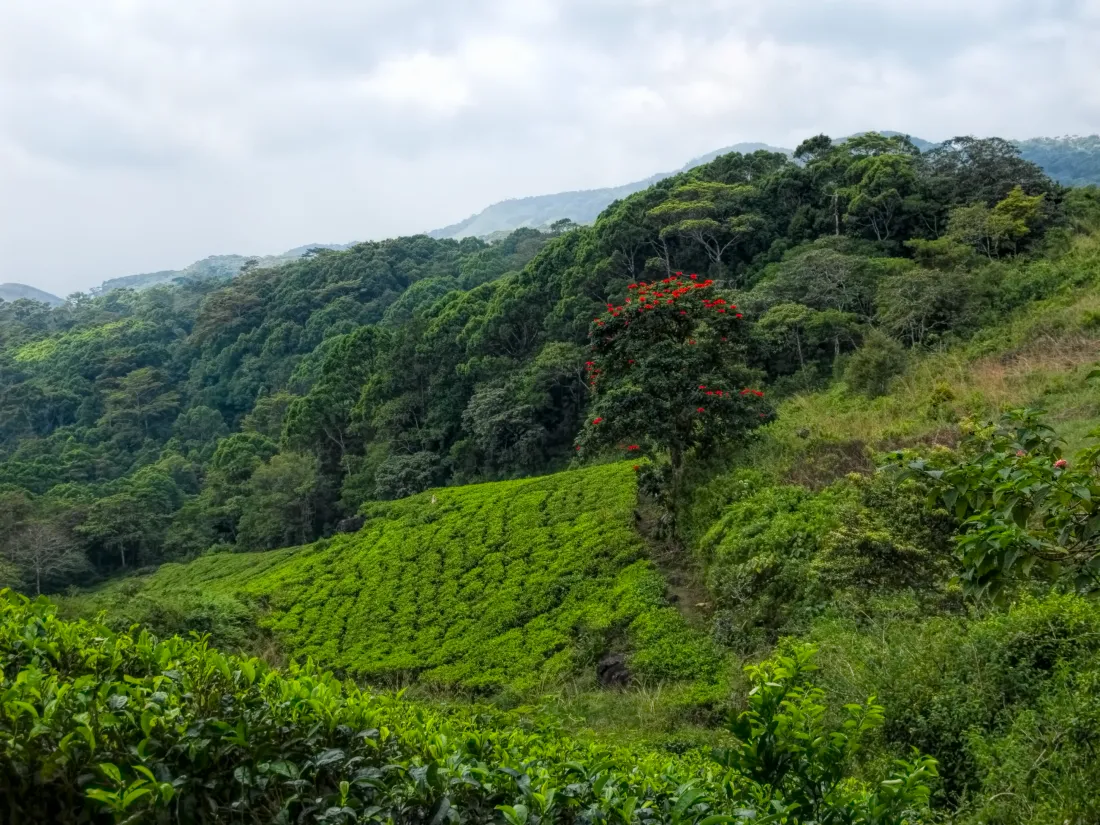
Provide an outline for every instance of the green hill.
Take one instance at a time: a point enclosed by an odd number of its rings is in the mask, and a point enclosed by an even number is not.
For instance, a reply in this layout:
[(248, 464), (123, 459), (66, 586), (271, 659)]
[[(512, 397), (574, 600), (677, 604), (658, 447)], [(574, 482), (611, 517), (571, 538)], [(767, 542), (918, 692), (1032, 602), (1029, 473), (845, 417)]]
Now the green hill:
[[(1100, 818), (1100, 609), (1100, 451), (1085, 449), (1100, 417), (1100, 189), (1062, 189), (1005, 140), (961, 140), (923, 156), (910, 141), (878, 135), (806, 141), (797, 162), (780, 153), (729, 154), (624, 198), (587, 226), (549, 234), (520, 229), (495, 244), (420, 236), (358, 246), (228, 280), (114, 293), (60, 308), (0, 304), (0, 579), (30, 594), (99, 585), (62, 601), (74, 614), (105, 610), (113, 628), (138, 621), (166, 633), (209, 632), (220, 646), (314, 660), (373, 686), (412, 686), (443, 708), (474, 695), (517, 712), (524, 725), (555, 724), (680, 753), (713, 744), (738, 788), (744, 773), (794, 793), (785, 765), (831, 753), (830, 784), (853, 770), (863, 779), (918, 751), (939, 760), (930, 817), (916, 812), (887, 822), (1084, 824)], [(853, 709), (876, 695), (875, 734), (858, 753), (819, 731), (827, 715), (814, 683)], [(776, 727), (735, 711), (763, 702), (801, 715)], [(236, 666), (188, 647), (193, 669), (233, 680)], [(221, 800), (236, 795), (234, 751), (207, 790)], [(752, 742), (794, 729), (801, 744), (762, 758)], [(624, 690), (597, 689), (599, 666), (626, 665)], [(823, 649), (813, 681), (799, 663), (806, 641)], [(677, 821), (675, 810), (643, 815), (627, 803), (621, 821)], [(48, 705), (16, 698), (7, 717), (22, 722)], [(756, 691), (742, 701), (732, 662), (740, 658)], [(236, 717), (210, 730), (247, 742)], [(24, 629), (17, 630), (10, 655), (23, 669)], [(249, 712), (282, 714), (251, 693)], [(79, 719), (60, 739), (87, 741)], [(890, 789), (856, 781), (842, 786), (888, 795)], [(175, 667), (148, 676), (150, 693)], [(190, 685), (164, 692), (189, 703)], [(883, 822), (854, 815), (821, 821)], [(514, 810), (500, 820), (533, 822)]]
[(615, 464), (541, 478), (438, 490), (400, 501), (370, 506), (363, 529), (302, 547), (269, 552), (209, 555), (187, 564), (164, 564), (152, 575), (117, 581), (82, 610), (111, 605), (123, 625), (138, 619), (176, 631), (164, 605), (184, 604), (190, 613), (234, 599), (248, 606), (260, 623), (295, 657), (311, 657), (349, 674), (376, 682), (399, 684), (415, 681), (477, 689), (526, 688), (595, 668), (600, 657), (609, 652), (630, 653), (630, 670), (639, 677), (704, 677), (715, 675), (719, 657), (702, 638), (697, 638), (665, 598), (663, 580), (647, 559), (644, 543), (634, 528), (635, 474), (629, 465)]

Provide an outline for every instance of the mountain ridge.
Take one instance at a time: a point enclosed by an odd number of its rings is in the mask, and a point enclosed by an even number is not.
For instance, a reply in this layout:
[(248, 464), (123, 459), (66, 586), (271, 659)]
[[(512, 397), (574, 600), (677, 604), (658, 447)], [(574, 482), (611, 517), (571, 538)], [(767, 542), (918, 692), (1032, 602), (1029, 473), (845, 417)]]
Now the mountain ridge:
[[(708, 163), (721, 155), (736, 152), (772, 151), (792, 156), (794, 150), (758, 142), (744, 142), (714, 150), (692, 160), (675, 172), (659, 173), (642, 180), (613, 187), (570, 191), (508, 199), (493, 204), (461, 221), (426, 233), (431, 237), (438, 239), (474, 236), (482, 238), (523, 227), (542, 228), (559, 219), (569, 219), (576, 223), (591, 223), (611, 203), (674, 175)], [(1065, 185), (1100, 184), (1100, 136), (1075, 137), (1065, 136), (1058, 138), (1039, 137), (1015, 142), (1025, 159), (1034, 161), (1049, 172), (1054, 179)], [(1069, 166), (1073, 160), (1094, 154), (1096, 169), (1094, 173), (1083, 175)], [(898, 131), (884, 130), (880, 134), (888, 136), (906, 136), (923, 152), (935, 147), (937, 143)]]
[(25, 284), (10, 282), (0, 284), (0, 300), (11, 302), (22, 299), (26, 299), (41, 302), (53, 307), (64, 303), (64, 299), (43, 290)]

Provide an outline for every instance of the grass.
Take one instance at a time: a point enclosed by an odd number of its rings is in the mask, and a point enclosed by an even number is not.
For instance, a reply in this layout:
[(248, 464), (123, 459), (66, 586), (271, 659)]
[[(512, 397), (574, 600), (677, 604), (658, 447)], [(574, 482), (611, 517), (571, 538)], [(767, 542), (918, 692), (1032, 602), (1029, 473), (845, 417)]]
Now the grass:
[(1087, 382), (1087, 375), (1100, 358), (1100, 291), (1096, 283), (1100, 270), (1100, 235), (1082, 235), (1066, 255), (1034, 265), (1056, 268), (1061, 288), (1052, 297), (1029, 304), (963, 342), (957, 341), (941, 350), (914, 355), (906, 372), (894, 380), (887, 395), (872, 399), (851, 392), (840, 382), (820, 392), (800, 394), (783, 401), (775, 419), (738, 463), (765, 470), (780, 479), (818, 488), (851, 471), (864, 472), (873, 467), (872, 453), (923, 443), (953, 445), (958, 439), (958, 422), (968, 418), (991, 419), (1011, 407), (1037, 406), (1046, 410), (1057, 429), (1075, 448), (1100, 421), (1100, 385)]

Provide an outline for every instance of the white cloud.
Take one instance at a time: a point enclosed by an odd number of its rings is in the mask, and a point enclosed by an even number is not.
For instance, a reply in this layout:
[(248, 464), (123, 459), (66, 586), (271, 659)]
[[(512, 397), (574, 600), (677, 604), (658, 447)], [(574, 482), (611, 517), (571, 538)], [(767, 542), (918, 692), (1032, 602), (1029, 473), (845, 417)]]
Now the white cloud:
[(678, 166), (692, 156), (745, 139), (792, 145), (808, 135), (890, 127), (935, 140), (964, 132), (1018, 137), (1095, 131), (1100, 123), (1100, 0), (834, 0), (426, 0), (5, 0), (0, 9), (0, 277), (63, 292), (121, 274), (178, 266), (217, 252), (267, 253), (313, 241), (343, 241), (418, 231), (451, 222), (504, 197), (620, 183)]

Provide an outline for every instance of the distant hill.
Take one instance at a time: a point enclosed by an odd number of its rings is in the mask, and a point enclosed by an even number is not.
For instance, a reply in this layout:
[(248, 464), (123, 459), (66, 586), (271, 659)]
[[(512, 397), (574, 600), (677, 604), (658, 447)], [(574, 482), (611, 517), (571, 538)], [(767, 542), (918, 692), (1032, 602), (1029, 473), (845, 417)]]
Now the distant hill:
[[(434, 238), (458, 238), (473, 236), (488, 239), (500, 233), (523, 227), (545, 228), (558, 219), (567, 218), (579, 224), (592, 223), (609, 204), (645, 188), (676, 173), (668, 172), (616, 187), (566, 192), (507, 200), (494, 204), (462, 221), (427, 233)], [(1073, 186), (1100, 184), (1100, 136), (1085, 137), (1037, 138), (1018, 142), (1023, 157), (1036, 163), (1058, 182)], [(793, 150), (760, 143), (740, 143), (713, 151), (692, 160), (677, 172), (685, 171), (709, 162), (721, 155), (733, 152), (748, 153), (761, 150), (792, 154)], [(936, 147), (936, 143), (910, 135), (910, 140), (923, 152)], [(904, 133), (883, 130), (884, 135), (899, 135)]]
[(63, 304), (64, 300), (54, 295), (27, 285), (15, 283), (0, 284), (0, 300), (11, 302), (21, 299), (27, 299), (44, 303), (54, 307)]
[(247, 256), (234, 254), (210, 256), (178, 270), (168, 270), (124, 276), (104, 281), (102, 285), (92, 290), (93, 294), (104, 294), (115, 289), (126, 288), (139, 290), (162, 284), (174, 283), (179, 280), (203, 280), (212, 278), (235, 277), (247, 261), (254, 257), (259, 268), (268, 268), (299, 259), (312, 249), (343, 250), (349, 248), (350, 244), (313, 244), (294, 248), (278, 255), (258, 256)]
[(1075, 186), (1100, 185), (1100, 135), (1053, 138), (1035, 138), (1018, 143), (1023, 157), (1039, 165), (1053, 178), (1064, 185)]

